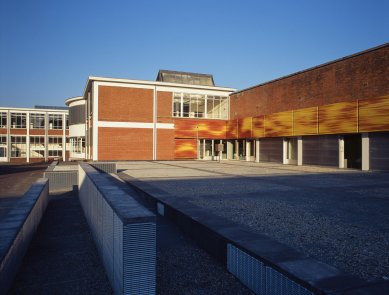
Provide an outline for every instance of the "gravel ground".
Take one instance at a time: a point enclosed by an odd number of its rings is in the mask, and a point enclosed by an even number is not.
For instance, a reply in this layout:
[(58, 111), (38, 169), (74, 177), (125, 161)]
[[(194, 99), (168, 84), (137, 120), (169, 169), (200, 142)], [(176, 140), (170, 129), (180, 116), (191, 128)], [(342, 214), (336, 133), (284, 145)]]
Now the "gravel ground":
[(267, 163), (226, 162), (222, 163), (193, 161), (183, 162), (149, 162), (119, 163), (118, 169), (128, 169), (126, 173), (149, 183), (179, 198), (184, 198), (196, 205), (272, 238), (344, 271), (368, 280), (389, 276), (389, 174), (315, 167), (301, 167)]

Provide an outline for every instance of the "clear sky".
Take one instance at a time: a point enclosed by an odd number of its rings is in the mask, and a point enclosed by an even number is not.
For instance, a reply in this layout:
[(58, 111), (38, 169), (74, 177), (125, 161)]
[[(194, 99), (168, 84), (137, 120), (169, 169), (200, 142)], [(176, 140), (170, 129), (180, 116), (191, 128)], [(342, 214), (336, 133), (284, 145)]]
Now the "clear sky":
[(348, 0), (238, 1), (218, 0), (177, 1), (123, 0), (119, 1), (47, 0), (0, 0), (0, 106), (29, 107), (36, 105), (63, 105), (66, 98), (81, 95), (88, 76), (98, 76), (147, 80), (155, 80), (158, 70), (163, 69), (213, 74), (217, 85), (242, 89), (389, 42), (389, 0)]

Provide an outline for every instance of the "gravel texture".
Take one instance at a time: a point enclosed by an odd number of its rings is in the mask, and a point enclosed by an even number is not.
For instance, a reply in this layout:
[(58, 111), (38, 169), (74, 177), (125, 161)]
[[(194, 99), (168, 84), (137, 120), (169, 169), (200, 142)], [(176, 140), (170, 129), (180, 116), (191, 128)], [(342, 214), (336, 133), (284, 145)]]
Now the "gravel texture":
[(118, 169), (127, 170), (126, 173), (149, 183), (177, 197), (182, 198), (215, 214), (224, 217), (305, 253), (314, 258), (334, 266), (346, 272), (368, 280), (389, 276), (389, 173), (366, 172), (328, 168), (284, 165), (271, 163), (223, 162), (221, 163), (196, 161), (179, 162), (136, 162), (119, 163)]

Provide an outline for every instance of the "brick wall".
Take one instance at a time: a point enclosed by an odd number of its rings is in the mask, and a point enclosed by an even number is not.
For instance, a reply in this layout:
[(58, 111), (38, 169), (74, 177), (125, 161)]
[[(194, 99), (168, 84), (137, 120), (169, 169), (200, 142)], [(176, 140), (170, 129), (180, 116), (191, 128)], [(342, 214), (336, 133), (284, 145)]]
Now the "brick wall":
[(369, 51), (332, 63), (313, 69), (242, 91), (231, 96), (231, 108), (230, 119), (261, 115), (289, 110), (324, 105), (344, 101), (354, 101), (358, 99), (368, 99), (388, 95), (389, 93), (389, 44), (382, 47)]
[(122, 87), (103, 86), (99, 86), (99, 101), (98, 116), (99, 120), (104, 121), (133, 122), (153, 122), (153, 89), (146, 89)]
[(174, 158), (174, 150), (175, 146), (174, 141), (174, 129), (158, 129), (157, 132), (157, 152), (156, 156), (157, 160), (173, 160)]
[(98, 160), (152, 160), (152, 138), (153, 130), (151, 129), (114, 128), (102, 128), (100, 127), (98, 131)]

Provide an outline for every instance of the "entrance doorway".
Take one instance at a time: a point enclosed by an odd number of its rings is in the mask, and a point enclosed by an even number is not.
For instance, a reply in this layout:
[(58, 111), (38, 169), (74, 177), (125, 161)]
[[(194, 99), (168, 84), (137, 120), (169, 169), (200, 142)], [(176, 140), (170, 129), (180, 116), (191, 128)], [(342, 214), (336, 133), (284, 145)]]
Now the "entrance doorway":
[(362, 147), (362, 141), (361, 134), (352, 134), (348, 135), (344, 135), (344, 167), (347, 168), (361, 169)]
[(289, 164), (295, 165), (297, 164), (298, 146), (297, 138), (287, 138), (286, 141), (286, 163)]

